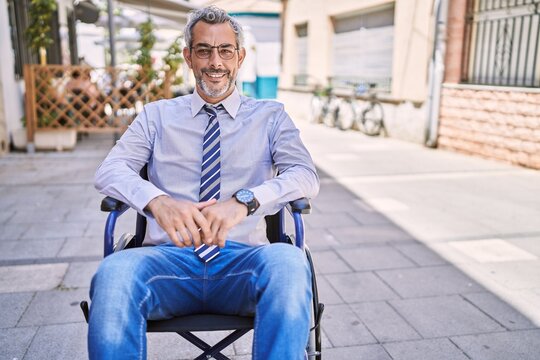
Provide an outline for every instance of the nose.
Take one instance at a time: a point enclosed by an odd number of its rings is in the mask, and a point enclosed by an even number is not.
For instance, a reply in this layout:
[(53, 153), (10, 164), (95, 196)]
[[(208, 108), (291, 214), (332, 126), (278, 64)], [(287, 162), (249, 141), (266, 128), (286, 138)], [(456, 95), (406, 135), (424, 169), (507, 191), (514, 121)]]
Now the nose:
[(210, 66), (215, 67), (219, 67), (221, 64), (222, 66), (222, 60), (220, 56), (219, 55), (219, 49), (217, 48), (212, 48), (211, 54), (210, 55), (209, 62)]

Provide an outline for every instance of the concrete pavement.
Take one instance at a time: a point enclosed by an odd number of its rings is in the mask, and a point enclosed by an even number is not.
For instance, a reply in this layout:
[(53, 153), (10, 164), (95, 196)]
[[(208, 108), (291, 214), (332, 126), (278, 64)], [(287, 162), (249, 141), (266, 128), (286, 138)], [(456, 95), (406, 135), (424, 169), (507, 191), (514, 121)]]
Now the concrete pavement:
[[(540, 355), (540, 227), (540, 173), (506, 165), (427, 148), (386, 138), (368, 138), (357, 132), (345, 132), (299, 121), (303, 138), (320, 170), (322, 185), (320, 196), (313, 201), (315, 211), (306, 218), (307, 235), (316, 263), (322, 300), (327, 306), (323, 320), (325, 359), (537, 359)], [(0, 160), (0, 359), (86, 359), (86, 325), (78, 306), (79, 300), (88, 298), (89, 281), (101, 258), (104, 215), (98, 211), (101, 197), (92, 187), (93, 172), (112, 144), (111, 136), (93, 136), (83, 139), (72, 153), (10, 154)], [(175, 334), (150, 334), (149, 339), (149, 359), (191, 359), (198, 353)], [(224, 352), (236, 359), (249, 359), (250, 340), (249, 336)], [(118, 232), (132, 231), (132, 213), (121, 219)]]

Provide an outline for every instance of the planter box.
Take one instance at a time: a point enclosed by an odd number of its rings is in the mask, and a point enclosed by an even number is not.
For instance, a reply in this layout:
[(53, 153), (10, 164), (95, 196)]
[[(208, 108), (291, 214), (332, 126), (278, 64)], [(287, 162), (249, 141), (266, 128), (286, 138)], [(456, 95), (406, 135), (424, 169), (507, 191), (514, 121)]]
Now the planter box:
[(76, 144), (77, 137), (77, 133), (75, 129), (59, 129), (57, 130), (39, 130), (35, 132), (34, 138), (34, 142), (36, 150), (54, 150), (59, 151), (66, 150), (70, 150), (74, 148)]
[(27, 130), (24, 128), (20, 128), (20, 129), (13, 130), (11, 134), (13, 145), (13, 147), (18, 150), (26, 150), (27, 146)]

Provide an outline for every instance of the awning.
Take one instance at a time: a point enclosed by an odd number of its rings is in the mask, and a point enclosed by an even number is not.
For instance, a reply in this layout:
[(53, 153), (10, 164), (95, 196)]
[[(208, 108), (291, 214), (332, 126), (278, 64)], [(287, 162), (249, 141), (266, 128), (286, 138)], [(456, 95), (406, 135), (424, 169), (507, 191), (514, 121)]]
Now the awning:
[(150, 12), (150, 14), (168, 19), (179, 22), (181, 24), (185, 24), (187, 20), (187, 14), (191, 11), (198, 8), (197, 6), (184, 0), (115, 0), (119, 3), (121, 3), (144, 12)]

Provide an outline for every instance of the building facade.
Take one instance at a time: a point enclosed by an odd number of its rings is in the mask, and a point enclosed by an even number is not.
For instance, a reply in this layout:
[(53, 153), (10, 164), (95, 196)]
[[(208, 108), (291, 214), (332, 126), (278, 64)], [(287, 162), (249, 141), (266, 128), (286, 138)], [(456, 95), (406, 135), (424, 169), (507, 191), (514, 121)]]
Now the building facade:
[(448, 23), (449, 27), (445, 65), (445, 77), (442, 89), (438, 147), (540, 169), (540, 23), (539, 2), (530, 0), (504, 2), (488, 0), (450, 1)]
[(348, 96), (356, 83), (376, 83), (383, 105), (387, 130), (390, 136), (420, 143), (424, 143), (427, 119), (428, 69), (433, 50), (434, 8), (433, 0), (288, 0), (284, 2), (282, 71), (280, 75), (279, 99), (290, 105), (290, 111), (301, 117), (309, 112), (309, 99), (315, 86), (325, 86), (330, 83), (338, 95)]

